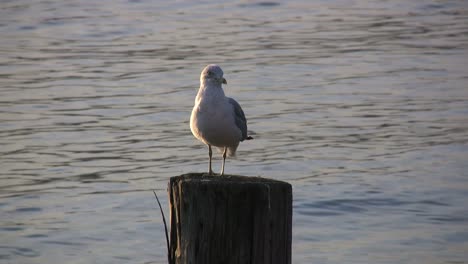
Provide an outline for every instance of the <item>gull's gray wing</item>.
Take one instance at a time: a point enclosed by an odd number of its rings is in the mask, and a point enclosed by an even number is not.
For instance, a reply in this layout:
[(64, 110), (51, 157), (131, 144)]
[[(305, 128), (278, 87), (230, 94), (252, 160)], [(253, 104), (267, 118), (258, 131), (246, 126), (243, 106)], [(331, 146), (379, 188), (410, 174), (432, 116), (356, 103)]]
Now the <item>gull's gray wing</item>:
[(246, 139), (250, 139), (252, 138), (247, 136), (247, 121), (245, 117), (245, 115), (241, 107), (238, 102), (233, 99), (228, 97), (229, 104), (230, 103), (233, 107), (236, 126), (240, 129), (242, 134), (242, 138), (241, 141), (245, 140)]

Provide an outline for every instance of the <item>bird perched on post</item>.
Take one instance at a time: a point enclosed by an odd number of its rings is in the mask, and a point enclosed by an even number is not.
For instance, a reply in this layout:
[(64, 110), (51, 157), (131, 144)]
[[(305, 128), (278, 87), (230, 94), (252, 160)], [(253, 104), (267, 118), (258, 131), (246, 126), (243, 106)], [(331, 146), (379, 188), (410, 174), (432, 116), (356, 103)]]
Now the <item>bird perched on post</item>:
[(227, 84), (227, 80), (223, 78), (223, 71), (218, 65), (210, 64), (203, 69), (200, 76), (200, 86), (191, 115), (190, 122), (190, 127), (193, 134), (196, 138), (208, 146), (209, 154), (209, 174), (213, 175), (212, 166), (212, 146), (219, 148), (223, 156), (223, 161), (220, 175), (224, 175), (225, 161), (227, 156), (234, 156), (240, 141), (254, 139), (247, 134), (247, 121), (243, 111), (238, 102), (231, 98), (226, 97), (221, 84)]

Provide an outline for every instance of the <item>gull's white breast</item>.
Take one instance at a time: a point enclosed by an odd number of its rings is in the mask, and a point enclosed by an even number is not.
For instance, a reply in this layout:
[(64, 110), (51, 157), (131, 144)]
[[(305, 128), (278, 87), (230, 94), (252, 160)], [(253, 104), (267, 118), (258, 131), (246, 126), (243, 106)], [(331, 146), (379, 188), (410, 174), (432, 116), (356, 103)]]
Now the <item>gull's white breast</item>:
[(242, 137), (241, 130), (236, 126), (233, 107), (229, 102), (226, 97), (220, 98), (206, 95), (200, 100), (197, 99), (192, 112), (190, 123), (191, 130), (195, 137), (206, 144), (207, 144), (217, 147), (237, 147)]

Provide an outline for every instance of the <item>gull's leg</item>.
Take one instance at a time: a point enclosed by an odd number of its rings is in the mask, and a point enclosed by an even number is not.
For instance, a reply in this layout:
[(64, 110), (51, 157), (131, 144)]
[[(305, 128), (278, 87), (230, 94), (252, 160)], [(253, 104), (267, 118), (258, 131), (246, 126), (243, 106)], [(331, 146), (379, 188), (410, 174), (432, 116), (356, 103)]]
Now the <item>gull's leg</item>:
[(223, 156), (223, 161), (222, 165), (221, 174), (219, 175), (224, 175), (225, 159), (226, 159), (227, 147), (224, 147)]
[(211, 145), (208, 145), (209, 149), (209, 170), (208, 174), (210, 175), (213, 175), (212, 166), (212, 150)]

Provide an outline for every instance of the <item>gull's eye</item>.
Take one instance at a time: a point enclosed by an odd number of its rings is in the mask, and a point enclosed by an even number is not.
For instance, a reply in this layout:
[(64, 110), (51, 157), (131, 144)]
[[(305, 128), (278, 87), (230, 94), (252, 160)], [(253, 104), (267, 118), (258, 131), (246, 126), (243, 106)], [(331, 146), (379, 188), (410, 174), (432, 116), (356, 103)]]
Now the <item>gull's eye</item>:
[(211, 76), (212, 74), (211, 70), (210, 72), (209, 70), (207, 73), (208, 76)]

